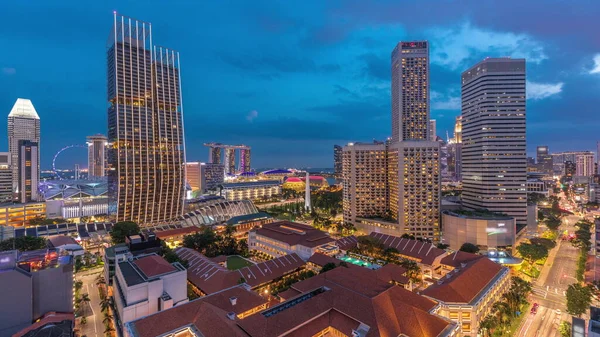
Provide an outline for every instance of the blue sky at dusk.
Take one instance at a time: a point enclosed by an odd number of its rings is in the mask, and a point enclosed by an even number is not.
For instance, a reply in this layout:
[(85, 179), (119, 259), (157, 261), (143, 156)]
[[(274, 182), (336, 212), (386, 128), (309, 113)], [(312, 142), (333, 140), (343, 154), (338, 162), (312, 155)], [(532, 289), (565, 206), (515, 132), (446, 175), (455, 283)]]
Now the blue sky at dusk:
[[(487, 56), (526, 57), (528, 70), (528, 150), (531, 155), (537, 145), (549, 145), (551, 150), (593, 149), (600, 138), (600, 1), (515, 1), (252, 1), (48, 1), (4, 0), (0, 4), (0, 111), (7, 115), (18, 97), (31, 98), (41, 118), (42, 132), (42, 168), (49, 168), (54, 153), (66, 145), (84, 143), (86, 135), (106, 132), (106, 44), (111, 27), (113, 10), (152, 24), (154, 43), (180, 51), (187, 157), (191, 161), (207, 161), (209, 151), (201, 144), (211, 141), (252, 146), (253, 167), (332, 167), (332, 145), (386, 138), (390, 134), (390, 53), (398, 41), (427, 39), (431, 45), (431, 117), (437, 119), (439, 136), (452, 129), (455, 117), (460, 114), (460, 72)], [(66, 153), (57, 163), (64, 168), (78, 162), (87, 166), (85, 149)], [(0, 129), (0, 150), (7, 148), (5, 123)]]

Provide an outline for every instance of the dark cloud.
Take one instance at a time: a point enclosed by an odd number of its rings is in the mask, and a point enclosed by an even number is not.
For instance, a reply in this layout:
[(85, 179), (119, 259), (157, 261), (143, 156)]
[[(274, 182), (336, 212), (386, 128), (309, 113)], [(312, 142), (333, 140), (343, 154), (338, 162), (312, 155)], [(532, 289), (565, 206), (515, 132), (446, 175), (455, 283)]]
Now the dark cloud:
[(340, 66), (336, 64), (316, 64), (314, 60), (308, 57), (299, 56), (293, 53), (276, 55), (266, 53), (262, 55), (252, 54), (247, 53), (243, 54), (238, 53), (232, 54), (222, 52), (219, 56), (221, 60), (231, 66), (247, 72), (254, 73), (276, 77), (283, 73), (331, 73), (339, 70)]
[(379, 80), (390, 80), (390, 71), (389, 60), (386, 60), (382, 55), (378, 55), (374, 53), (367, 53), (361, 55), (358, 59), (363, 62), (363, 74), (369, 77)]

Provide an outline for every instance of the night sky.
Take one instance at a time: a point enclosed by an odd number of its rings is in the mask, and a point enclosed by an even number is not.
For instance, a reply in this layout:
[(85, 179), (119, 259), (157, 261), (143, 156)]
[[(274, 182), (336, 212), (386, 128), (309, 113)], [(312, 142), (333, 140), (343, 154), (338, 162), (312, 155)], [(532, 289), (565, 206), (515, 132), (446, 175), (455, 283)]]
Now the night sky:
[[(390, 135), (390, 53), (399, 40), (427, 39), (431, 45), (431, 117), (437, 119), (439, 136), (452, 135), (453, 120), (460, 112), (460, 72), (485, 57), (526, 57), (528, 69), (528, 151), (533, 154), (537, 145), (549, 145), (551, 151), (595, 149), (596, 140), (600, 140), (600, 2), (595, 0), (574, 2), (545, 0), (493, 1), (323, 1), (151, 1), (52, 1), (2, 0), (0, 5), (0, 111), (7, 116), (17, 97), (30, 98), (42, 119), (42, 168), (49, 168), (54, 153), (66, 145), (84, 143), (87, 135), (106, 132), (106, 46), (112, 23), (113, 11), (152, 23), (154, 42), (181, 52), (184, 116), (188, 161), (206, 161), (209, 153), (202, 143), (211, 141), (252, 146), (253, 167), (332, 167), (332, 148), (334, 144), (385, 138)], [(57, 161), (63, 168), (78, 162), (87, 167), (86, 150), (75, 148)], [(0, 150), (7, 150), (6, 121), (5, 116), (0, 133)]]

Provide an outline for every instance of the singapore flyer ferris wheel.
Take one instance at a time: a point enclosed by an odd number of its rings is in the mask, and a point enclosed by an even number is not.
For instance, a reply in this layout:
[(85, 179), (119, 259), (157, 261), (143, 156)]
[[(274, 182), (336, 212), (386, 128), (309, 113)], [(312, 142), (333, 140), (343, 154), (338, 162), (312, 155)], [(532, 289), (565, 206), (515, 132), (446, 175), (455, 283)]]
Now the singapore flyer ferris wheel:
[(57, 169), (56, 167), (56, 163), (57, 159), (61, 153), (69, 149), (78, 148), (86, 148), (87, 150), (87, 145), (79, 144), (72, 144), (74, 145), (69, 145), (59, 150), (54, 156), (52, 162), (52, 169), (55, 176), (60, 180), (65, 179)]

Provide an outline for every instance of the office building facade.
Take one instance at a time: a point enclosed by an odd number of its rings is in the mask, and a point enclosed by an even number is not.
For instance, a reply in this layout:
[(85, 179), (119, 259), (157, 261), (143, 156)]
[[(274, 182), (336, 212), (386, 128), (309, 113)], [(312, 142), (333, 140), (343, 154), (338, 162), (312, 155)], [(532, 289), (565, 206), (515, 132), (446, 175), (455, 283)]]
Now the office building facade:
[(334, 158), (334, 173), (335, 177), (339, 177), (338, 178), (342, 176), (342, 154), (343, 150), (342, 146), (336, 145), (334, 145), (334, 152), (333, 150)]
[(538, 146), (536, 152), (537, 156), (537, 160), (538, 172), (541, 172), (547, 174), (552, 174), (553, 172), (553, 162), (552, 157), (549, 153), (549, 149), (548, 146)]
[(17, 188), (19, 202), (26, 203), (34, 201), (38, 201), (39, 197), (38, 189), (39, 177), (39, 152), (38, 143), (25, 140), (19, 140), (18, 173), (18, 190)]
[(108, 86), (108, 140), (111, 145), (108, 150), (109, 172), (109, 208), (116, 221), (133, 221), (142, 225), (164, 222), (175, 218), (183, 213), (185, 192), (185, 150), (182, 111), (179, 53), (169, 49), (152, 45), (151, 24), (114, 13), (114, 23), (107, 52)]
[(0, 152), (0, 204), (11, 202), (13, 201), (13, 188), (12, 177), (11, 156), (11, 152)]
[(463, 183), (462, 202), (466, 209), (487, 209), (494, 212), (504, 213), (515, 218), (517, 224), (526, 224), (527, 206), (526, 184), (527, 178), (526, 139), (526, 72), (524, 59), (496, 58), (487, 58), (462, 73), (462, 178)]
[(18, 98), (8, 116), (8, 138), (9, 150), (11, 154), (12, 172), (12, 183), (14, 192), (20, 191), (19, 186), (19, 177), (20, 163), (19, 159), (20, 149), (20, 141), (29, 141), (37, 143), (38, 148), (37, 157), (35, 158), (37, 177), (35, 177), (36, 182), (39, 181), (39, 154), (40, 132), (40, 119), (31, 101), (28, 99)]
[(433, 119), (429, 121), (430, 125), (429, 126), (430, 140), (435, 141), (436, 141), (437, 137), (437, 123), (435, 119)]
[(105, 163), (106, 159), (105, 151), (107, 144), (107, 137), (98, 133), (97, 135), (89, 136), (87, 137), (88, 155), (88, 178), (103, 177), (106, 175), (105, 167)]

